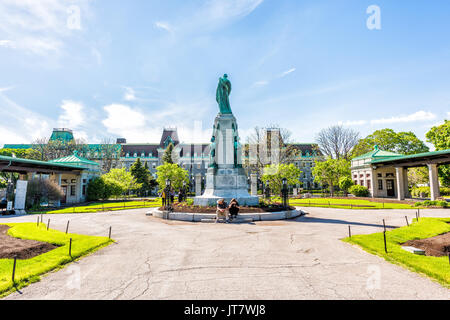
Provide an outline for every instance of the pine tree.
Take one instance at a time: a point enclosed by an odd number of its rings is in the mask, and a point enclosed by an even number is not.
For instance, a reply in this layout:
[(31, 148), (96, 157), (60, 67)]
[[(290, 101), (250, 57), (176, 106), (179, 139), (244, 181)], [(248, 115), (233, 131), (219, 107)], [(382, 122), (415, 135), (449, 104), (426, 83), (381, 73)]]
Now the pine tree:
[(172, 143), (169, 143), (169, 144), (166, 149), (162, 158), (163, 163), (165, 164), (170, 163), (168, 164), (173, 164), (174, 162), (172, 158), (172, 154), (174, 147)]
[(130, 169), (131, 173), (138, 183), (142, 184), (142, 186), (139, 190), (141, 194), (142, 193), (146, 191), (150, 191), (156, 184), (156, 182), (150, 172), (148, 168), (147, 162), (146, 161), (143, 167), (142, 163), (139, 158), (138, 158), (134, 164), (132, 165)]

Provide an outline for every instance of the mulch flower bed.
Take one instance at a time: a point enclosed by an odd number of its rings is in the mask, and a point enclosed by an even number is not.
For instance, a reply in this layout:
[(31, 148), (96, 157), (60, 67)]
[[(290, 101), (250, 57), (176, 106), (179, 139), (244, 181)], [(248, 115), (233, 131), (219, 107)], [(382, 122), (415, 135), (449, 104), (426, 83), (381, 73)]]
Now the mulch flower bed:
[(7, 231), (10, 227), (6, 225), (0, 225), (0, 259), (13, 259), (16, 255), (18, 259), (29, 259), (57, 248), (57, 246), (49, 243), (32, 240), (27, 240), (15, 238), (8, 235)]
[[(194, 213), (209, 213), (216, 214), (216, 206), (208, 207), (197, 206), (193, 205), (189, 205), (185, 203), (175, 203), (171, 206), (173, 207), (173, 212)], [(240, 206), (240, 210), (239, 213), (261, 213), (272, 212), (285, 211), (284, 207), (280, 203), (275, 203), (268, 206), (252, 207), (244, 206)], [(287, 209), (292, 210), (296, 209), (291, 206)], [(162, 210), (165, 208), (161, 207), (158, 209)]]
[(433, 237), (425, 239), (415, 240), (410, 240), (403, 244), (402, 245), (406, 246), (410, 246), (424, 250), (427, 256), (433, 256), (437, 257), (446, 256), (450, 253), (450, 232), (443, 234)]

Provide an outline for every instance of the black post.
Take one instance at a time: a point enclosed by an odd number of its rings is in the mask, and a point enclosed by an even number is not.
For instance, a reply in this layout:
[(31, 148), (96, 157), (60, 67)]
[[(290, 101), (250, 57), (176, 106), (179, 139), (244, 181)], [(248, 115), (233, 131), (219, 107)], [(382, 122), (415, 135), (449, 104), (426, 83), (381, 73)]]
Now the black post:
[(37, 227), (39, 227), (39, 215), (37, 218)]
[(72, 242), (72, 238), (70, 238), (69, 247), (69, 256), (72, 257), (71, 254)]
[(109, 230), (109, 239), (111, 239), (111, 232), (112, 228), (110, 225)]
[(41, 213), (41, 223), (43, 223), (43, 215)]
[(384, 241), (385, 253), (388, 253), (387, 248), (386, 236), (386, 232), (384, 231), (383, 233), (384, 237)]
[(66, 227), (66, 235), (68, 233), (69, 225), (70, 220), (69, 222), (68, 220)]
[(348, 228), (349, 234), (349, 238), (351, 238), (351, 227), (349, 224)]
[(13, 267), (12, 276), (12, 281), (14, 285), (15, 282), (15, 274), (16, 266), (17, 256), (14, 257)]
[(383, 222), (384, 232), (386, 232), (385, 220), (383, 218)]
[(418, 215), (418, 212), (416, 210), (416, 217), (417, 223), (419, 219)]
[(48, 231), (49, 230), (50, 220), (51, 219), (48, 219), (47, 230)]
[(406, 215), (405, 217), (407, 225), (408, 226), (409, 226), (408, 217)]

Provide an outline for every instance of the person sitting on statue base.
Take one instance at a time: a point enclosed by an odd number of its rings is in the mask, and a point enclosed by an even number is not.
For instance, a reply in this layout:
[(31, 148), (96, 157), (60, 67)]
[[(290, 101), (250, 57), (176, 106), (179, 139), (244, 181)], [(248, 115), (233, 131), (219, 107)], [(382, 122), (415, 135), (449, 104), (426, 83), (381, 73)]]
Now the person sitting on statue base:
[(239, 211), (240, 210), (238, 201), (237, 200), (233, 198), (230, 202), (228, 209), (230, 214), (230, 221), (234, 220), (237, 216)]
[(218, 222), (220, 218), (225, 218), (225, 222), (228, 223), (229, 223), (228, 209), (228, 205), (225, 201), (224, 199), (219, 199), (217, 202), (216, 217), (216, 221), (215, 219), (216, 224)]

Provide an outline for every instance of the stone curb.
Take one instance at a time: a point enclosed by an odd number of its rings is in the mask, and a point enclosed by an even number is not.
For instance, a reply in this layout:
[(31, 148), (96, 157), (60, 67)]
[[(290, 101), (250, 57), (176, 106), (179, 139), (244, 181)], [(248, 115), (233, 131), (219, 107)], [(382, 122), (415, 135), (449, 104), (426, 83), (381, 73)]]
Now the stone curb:
[[(195, 222), (202, 222), (202, 220), (208, 220), (215, 219), (215, 214), (199, 213), (190, 213), (174, 212), (170, 213), (161, 211), (157, 208), (152, 208), (154, 209), (148, 211), (145, 215), (151, 215), (155, 217), (163, 219), (184, 221)], [(251, 219), (254, 221), (269, 221), (290, 219), (295, 218), (301, 216), (305, 214), (302, 210), (298, 209), (294, 210), (277, 212), (271, 212), (254, 214), (248, 213), (239, 214), (238, 218), (247, 219)]]

